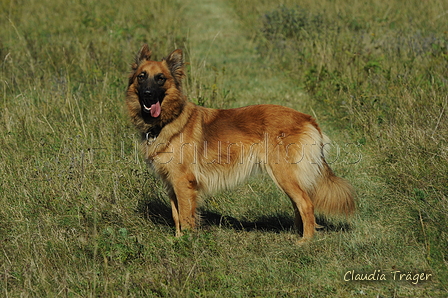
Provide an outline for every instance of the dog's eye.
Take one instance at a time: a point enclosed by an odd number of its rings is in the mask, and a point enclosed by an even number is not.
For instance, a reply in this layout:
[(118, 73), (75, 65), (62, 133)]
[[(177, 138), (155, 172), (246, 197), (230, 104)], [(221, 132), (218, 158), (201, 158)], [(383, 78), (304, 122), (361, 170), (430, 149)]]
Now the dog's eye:
[(158, 74), (155, 78), (158, 85), (162, 86), (162, 84), (163, 86), (166, 80), (165, 76), (162, 74)]
[(147, 73), (143, 72), (138, 75), (137, 76), (137, 77), (139, 81), (142, 81), (146, 78), (146, 74)]

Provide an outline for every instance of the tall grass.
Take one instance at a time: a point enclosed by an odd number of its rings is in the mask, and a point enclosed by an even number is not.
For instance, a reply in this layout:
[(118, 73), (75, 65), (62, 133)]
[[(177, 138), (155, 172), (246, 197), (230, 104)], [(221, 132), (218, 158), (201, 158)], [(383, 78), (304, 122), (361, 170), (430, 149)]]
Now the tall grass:
[[(376, 206), (376, 212), (387, 214), (385, 221), (401, 233), (408, 235), (425, 247), (425, 256), (431, 266), (440, 270), (441, 279), (447, 280), (446, 263), (448, 235), (446, 231), (447, 221), (448, 187), (446, 170), (448, 166), (448, 123), (447, 118), (448, 96), (448, 35), (444, 18), (448, 10), (446, 3), (437, 0), (430, 5), (417, 1), (404, 5), (400, 2), (379, 2), (367, 5), (356, 1), (333, 1), (321, 6), (313, 2), (302, 1), (300, 5), (284, 5), (264, 7), (266, 11), (257, 19), (247, 19), (248, 24), (259, 29), (258, 39), (260, 55), (279, 65), (309, 93), (312, 100), (310, 106), (327, 116), (326, 120), (334, 126), (346, 129), (362, 147), (369, 160), (369, 175), (380, 177), (386, 184), (387, 192), (380, 202), (368, 202)], [(244, 11), (258, 8), (257, 6), (240, 8)], [(370, 200), (367, 196), (360, 200)]]
[[(347, 297), (364, 295), (385, 297), (442, 296), (447, 294), (447, 153), (447, 91), (448, 37), (444, 20), (448, 7), (444, 1), (423, 2), (377, 1), (370, 3), (351, 1), (289, 1), (278, 4), (271, 1), (87, 1), (10, 1), (0, 2), (0, 292), (5, 297), (101, 296), (142, 297), (250, 296)], [(162, 185), (146, 167), (138, 151), (138, 138), (129, 123), (124, 108), (124, 94), (130, 62), (143, 42), (149, 43), (157, 60), (179, 46), (185, 49), (189, 75), (184, 85), (193, 101), (212, 107), (229, 107), (257, 103), (280, 103), (313, 114), (337, 143), (333, 166), (338, 174), (350, 179), (358, 190), (358, 213), (349, 224), (318, 220), (327, 226), (306, 246), (296, 247), (290, 203), (267, 177), (261, 176), (236, 189), (207, 198), (202, 207), (202, 226), (198, 232), (179, 239), (173, 237), (171, 214)], [(343, 281), (343, 275), (349, 270), (367, 273), (375, 271), (432, 272), (433, 278), (417, 285), (404, 281), (367, 282)]]

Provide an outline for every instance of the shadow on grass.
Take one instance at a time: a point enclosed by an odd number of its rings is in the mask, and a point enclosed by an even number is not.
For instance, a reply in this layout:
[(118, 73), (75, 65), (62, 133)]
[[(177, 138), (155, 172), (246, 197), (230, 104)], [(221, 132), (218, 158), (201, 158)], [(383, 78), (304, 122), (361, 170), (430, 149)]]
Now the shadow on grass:
[[(257, 220), (253, 221), (241, 220), (231, 216), (225, 215), (209, 210), (200, 210), (201, 227), (205, 228), (215, 226), (242, 231), (266, 231), (278, 233), (295, 229), (294, 224), (294, 220), (292, 215), (278, 213), (270, 216), (260, 216)], [(146, 219), (158, 225), (162, 225), (174, 227), (174, 223), (172, 216), (171, 207), (161, 198), (147, 197), (140, 201), (137, 207), (137, 212)], [(338, 221), (332, 222), (324, 217), (316, 216), (317, 223), (322, 226), (321, 230), (326, 231), (348, 231), (352, 229), (350, 224)], [(302, 227), (299, 227), (298, 231), (302, 231)]]
[(163, 198), (146, 196), (141, 200), (139, 200), (136, 211), (139, 215), (152, 222), (159, 225), (174, 226), (174, 222), (172, 216), (171, 207), (167, 204)]
[(201, 212), (201, 225), (204, 227), (212, 226), (216, 226), (223, 227), (236, 230), (253, 231), (257, 230), (274, 232), (278, 233), (282, 231), (294, 229), (294, 223), (292, 218), (284, 214), (274, 214), (271, 216), (264, 216), (258, 217), (255, 221), (241, 220), (231, 216), (219, 214), (219, 213), (207, 210)]

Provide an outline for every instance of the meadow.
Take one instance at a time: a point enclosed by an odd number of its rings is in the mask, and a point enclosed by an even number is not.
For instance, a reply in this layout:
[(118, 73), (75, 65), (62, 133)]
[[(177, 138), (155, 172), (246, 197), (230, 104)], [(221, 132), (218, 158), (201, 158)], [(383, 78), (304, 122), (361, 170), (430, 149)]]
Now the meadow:
[[(252, 1), (221, 0), (111, 1), (1, 0), (0, 11), (0, 296), (8, 297), (448, 297), (448, 53), (447, 1), (352, 0)], [(334, 140), (330, 161), (336, 174), (350, 180), (357, 192), (357, 213), (348, 221), (317, 217), (323, 227), (312, 241), (299, 247), (293, 225), (293, 211), (288, 198), (265, 176), (256, 176), (237, 188), (204, 198), (201, 208), (202, 222), (198, 231), (176, 239), (165, 189), (141, 158), (138, 136), (127, 117), (124, 98), (131, 63), (142, 44), (147, 42), (158, 60), (177, 48), (183, 48), (187, 64), (186, 93), (194, 103), (218, 109), (265, 103), (286, 105), (314, 116), (324, 131)]]

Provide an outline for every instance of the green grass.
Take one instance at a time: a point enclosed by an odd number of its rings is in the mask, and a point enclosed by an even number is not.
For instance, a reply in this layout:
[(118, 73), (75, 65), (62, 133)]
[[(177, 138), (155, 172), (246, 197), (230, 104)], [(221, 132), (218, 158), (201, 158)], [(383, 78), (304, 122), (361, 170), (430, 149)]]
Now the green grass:
[[(96, 1), (9, 1), (0, 2), (0, 255), (0, 295), (6, 297), (314, 297), (442, 297), (448, 295), (448, 141), (448, 33), (446, 25), (447, 4), (443, 1), (424, 2), (420, 1), (283, 1), (281, 5), (270, 1)], [(203, 199), (201, 229), (180, 239), (175, 238), (170, 208), (162, 185), (147, 168), (138, 151), (138, 137), (129, 122), (124, 107), (124, 92), (132, 58), (143, 42), (147, 42), (158, 60), (177, 47), (185, 49), (188, 73), (184, 86), (192, 101), (212, 107), (233, 107), (251, 104), (272, 103), (285, 105), (312, 114), (335, 142), (332, 158), (335, 172), (351, 181), (358, 192), (358, 211), (349, 224), (318, 218), (326, 226), (309, 245), (296, 246), (290, 202), (266, 176), (258, 176), (238, 188)], [(365, 274), (380, 270), (388, 276), (386, 281), (344, 281), (344, 274), (350, 270)], [(430, 280), (413, 285), (410, 281), (393, 280), (391, 271), (433, 274)]]

